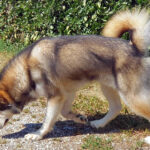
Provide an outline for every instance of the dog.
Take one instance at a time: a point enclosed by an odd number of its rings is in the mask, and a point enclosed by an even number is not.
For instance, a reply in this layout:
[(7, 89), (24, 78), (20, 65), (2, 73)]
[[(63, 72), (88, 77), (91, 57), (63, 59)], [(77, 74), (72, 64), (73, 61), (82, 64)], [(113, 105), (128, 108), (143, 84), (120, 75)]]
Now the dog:
[[(58, 115), (62, 114), (65, 118), (74, 120), (81, 123), (86, 123), (86, 118), (80, 118), (71, 112), (71, 106), (75, 96), (76, 91), (86, 84), (94, 80), (100, 83), (104, 95), (107, 99), (109, 103), (109, 110), (105, 117), (99, 120), (95, 120), (88, 123), (93, 127), (98, 128), (103, 127), (118, 115), (121, 109), (121, 105), (120, 98), (137, 114), (144, 117), (150, 121), (150, 100), (149, 96), (150, 82), (150, 59), (147, 53), (150, 44), (149, 31), (150, 22), (149, 21), (149, 16), (146, 10), (137, 10), (133, 11), (125, 10), (127, 11), (120, 12), (113, 16), (104, 28), (102, 33), (105, 36), (93, 35), (62, 36), (53, 38), (47, 37), (43, 38), (37, 41), (26, 48), (11, 60), (3, 69), (0, 75), (0, 128), (2, 128), (14, 114), (20, 113), (25, 105), (29, 102), (43, 96), (47, 98), (47, 109), (44, 124), (43, 122), (42, 127), (35, 132), (25, 135), (25, 138), (31, 140), (41, 140), (47, 133), (51, 131)], [(119, 38), (125, 31), (130, 31), (130, 41)], [(150, 137), (147, 137), (147, 138), (150, 143)]]

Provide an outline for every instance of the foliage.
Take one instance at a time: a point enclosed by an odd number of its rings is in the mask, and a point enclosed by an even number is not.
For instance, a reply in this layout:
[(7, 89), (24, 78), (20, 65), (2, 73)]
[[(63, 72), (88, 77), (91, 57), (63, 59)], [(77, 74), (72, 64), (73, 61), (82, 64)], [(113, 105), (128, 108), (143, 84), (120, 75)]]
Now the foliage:
[(84, 142), (82, 146), (82, 149), (91, 150), (112, 150), (113, 149), (111, 145), (111, 139), (103, 139), (98, 137), (92, 136), (88, 136), (88, 137), (84, 139)]
[(10, 53), (13, 55), (17, 54), (20, 50), (24, 48), (24, 46), (20, 43), (13, 43), (13, 44), (9, 41), (5, 42), (7, 41), (0, 40), (0, 55), (1, 53), (1, 52)]
[(145, 6), (149, 7), (149, 0), (90, 0), (33, 0), (25, 0), (27, 1), (19, 0), (0, 0), (0, 38), (4, 40), (8, 40), (12, 42), (21, 42), (26, 45), (44, 36), (68, 35), (83, 34), (100, 34), (100, 32), (108, 18), (117, 11), (122, 9), (129, 8), (137, 5), (141, 7)]

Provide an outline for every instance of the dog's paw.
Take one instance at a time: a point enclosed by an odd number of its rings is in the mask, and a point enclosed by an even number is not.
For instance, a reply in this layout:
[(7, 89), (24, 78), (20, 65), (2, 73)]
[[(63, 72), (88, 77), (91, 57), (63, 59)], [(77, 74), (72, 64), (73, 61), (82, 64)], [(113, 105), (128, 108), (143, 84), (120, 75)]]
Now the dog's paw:
[(88, 118), (85, 116), (79, 115), (81, 116), (78, 116), (81, 121), (87, 123), (88, 122)]
[(36, 140), (34, 141), (39, 140), (40, 140), (44, 137), (38, 133), (33, 133), (25, 135), (25, 139), (30, 140)]
[(144, 138), (144, 142), (148, 144), (150, 144), (150, 136), (146, 136), (148, 137)]
[(89, 123), (92, 128), (96, 128), (97, 129), (101, 127), (101, 128), (105, 126), (105, 123), (103, 121), (99, 120), (93, 120), (95, 121), (90, 121), (90, 123)]
[(80, 123), (84, 123), (84, 124), (88, 122), (88, 118), (85, 116), (79, 115), (75, 116), (77, 117), (75, 121)]

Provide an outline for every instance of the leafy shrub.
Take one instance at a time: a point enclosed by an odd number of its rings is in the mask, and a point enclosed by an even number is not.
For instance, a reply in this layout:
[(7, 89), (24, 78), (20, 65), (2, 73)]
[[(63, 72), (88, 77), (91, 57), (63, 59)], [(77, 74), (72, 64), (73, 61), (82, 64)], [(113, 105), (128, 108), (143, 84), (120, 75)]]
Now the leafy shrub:
[(118, 10), (132, 7), (138, 5), (141, 7), (146, 6), (150, 6), (149, 0), (90, 0), (33, 0), (25, 0), (27, 1), (19, 0), (2, 0), (0, 3), (0, 38), (4, 40), (9, 40), (12, 42), (21, 42), (26, 45), (44, 36), (68, 35), (83, 34), (100, 34), (100, 32), (108, 18)]

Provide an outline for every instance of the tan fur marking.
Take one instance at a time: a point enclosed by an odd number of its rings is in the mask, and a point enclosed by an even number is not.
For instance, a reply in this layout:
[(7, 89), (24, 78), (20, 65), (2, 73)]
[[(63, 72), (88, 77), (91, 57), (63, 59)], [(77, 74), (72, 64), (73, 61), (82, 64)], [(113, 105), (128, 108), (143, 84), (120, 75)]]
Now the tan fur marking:
[(102, 36), (103, 35), (107, 37), (119, 37), (124, 33), (128, 31), (132, 31), (131, 34), (132, 38), (131, 39), (132, 43), (137, 47), (139, 51), (143, 53), (144, 51), (145, 53), (148, 51), (145, 51), (148, 47), (150, 44), (147, 40), (145, 36), (145, 33), (146, 35), (148, 31), (149, 33), (149, 27), (147, 26), (149, 19), (149, 15), (147, 11), (143, 9), (144, 10), (136, 10), (138, 9), (131, 11), (122, 11), (113, 16), (106, 24), (102, 32)]
[(144, 102), (144, 101), (139, 102), (140, 100), (139, 101), (135, 100), (135, 103), (131, 103), (129, 106), (131, 107), (131, 111), (132, 109), (136, 114), (146, 118), (146, 119), (150, 120), (150, 105), (145, 103)]
[(9, 104), (13, 103), (13, 101), (9, 95), (8, 96), (8, 92), (7, 94), (6, 92), (1, 90), (0, 93), (0, 97), (1, 97), (5, 100), (7, 100)]

